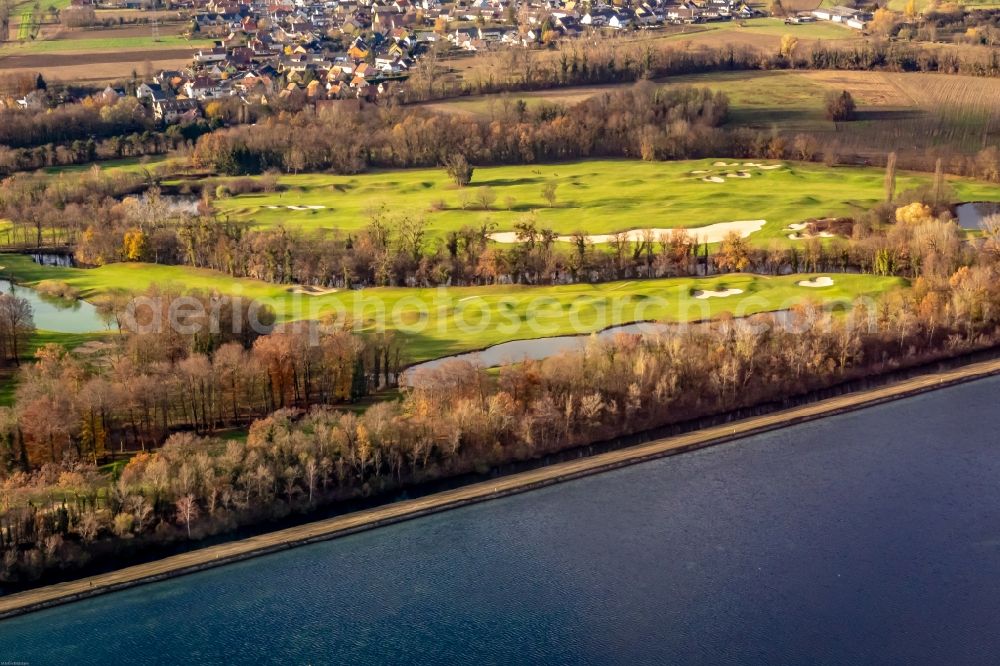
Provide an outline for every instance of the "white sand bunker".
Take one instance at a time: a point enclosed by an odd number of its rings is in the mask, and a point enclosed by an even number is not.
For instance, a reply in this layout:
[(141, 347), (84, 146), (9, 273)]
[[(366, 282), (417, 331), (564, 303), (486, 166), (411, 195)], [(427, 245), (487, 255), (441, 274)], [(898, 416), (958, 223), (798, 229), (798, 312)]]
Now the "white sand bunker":
[[(327, 207), (323, 205), (288, 205), (283, 207), (287, 209), (296, 211), (317, 210), (324, 209)], [(283, 206), (269, 205), (265, 207), (268, 209), (275, 210), (282, 208)]]
[(694, 298), (698, 299), (719, 298), (726, 297), (743, 293), (742, 289), (732, 288), (718, 291), (710, 290), (698, 290), (693, 293)]
[(722, 183), (726, 182), (724, 178), (717, 176), (711, 176), (701, 179), (705, 182)]
[(340, 291), (336, 288), (324, 288), (308, 285), (294, 285), (287, 290), (291, 293), (315, 296), (330, 294)]
[(788, 238), (792, 240), (804, 240), (814, 238), (832, 238), (837, 235), (827, 231), (823, 231), (815, 234), (797, 232), (788, 235)]
[(788, 228), (794, 231), (801, 231), (807, 228), (808, 224), (806, 223), (793, 223), (788, 225)]
[(727, 178), (739, 178), (743, 179), (752, 177), (750, 176), (752, 175), (746, 172), (741, 171), (733, 173), (731, 172), (725, 174)]
[(728, 163), (723, 161), (718, 161), (714, 163), (713, 162), (713, 166), (718, 167), (731, 167), (740, 166), (740, 163), (736, 162), (732, 163)]
[(699, 175), (709, 173), (709, 171), (705, 170), (696, 170), (689, 172), (693, 175)]
[[(705, 243), (712, 243), (721, 242), (729, 233), (736, 232), (742, 237), (747, 237), (751, 234), (760, 230), (766, 224), (766, 220), (760, 219), (717, 223), (700, 227), (692, 227), (684, 229), (692, 239)], [(651, 228), (625, 230), (626, 237), (629, 242), (641, 242), (646, 232), (651, 232), (654, 239), (658, 239), (662, 236), (672, 234), (674, 228)], [(495, 232), (490, 235), (491, 240), (501, 243), (518, 243), (517, 232)], [(615, 240), (616, 234), (594, 234), (586, 237), (590, 242), (596, 244), (609, 243)], [(572, 242), (574, 237), (567, 235), (560, 235), (555, 240), (562, 242)]]
[(823, 276), (816, 278), (797, 282), (798, 286), (814, 288), (833, 286), (834, 282), (833, 279), (827, 276)]
[(765, 170), (770, 170), (782, 168), (783, 165), (779, 164), (775, 165), (758, 165), (758, 167), (757, 168)]

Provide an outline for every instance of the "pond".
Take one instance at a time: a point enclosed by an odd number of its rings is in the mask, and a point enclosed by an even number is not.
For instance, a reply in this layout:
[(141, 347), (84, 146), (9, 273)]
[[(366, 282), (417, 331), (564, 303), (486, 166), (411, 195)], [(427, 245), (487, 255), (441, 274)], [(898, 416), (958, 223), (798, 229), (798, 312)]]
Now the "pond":
[(970, 230), (978, 230), (981, 228), (980, 224), (983, 219), (991, 215), (1000, 214), (1000, 203), (992, 202), (971, 202), (960, 204), (956, 208), (956, 213), (959, 226), (963, 229)]
[(72, 254), (59, 253), (53, 252), (34, 252), (29, 254), (30, 258), (37, 264), (44, 266), (65, 267), (75, 267), (76, 263)]
[[(496, 367), (507, 363), (531, 360), (540, 360), (563, 353), (579, 350), (594, 336), (603, 340), (609, 340), (620, 334), (638, 334), (642, 335), (665, 334), (682, 330), (682, 325), (656, 322), (639, 322), (611, 327), (596, 333), (576, 334), (511, 341), (498, 344), (479, 351), (457, 354), (416, 364), (407, 369), (403, 376), (403, 383), (409, 385), (416, 371), (433, 369), (449, 361), (457, 360), (477, 362), (484, 367)], [(770, 313), (780, 323), (785, 321), (792, 315), (787, 310)]]
[(28, 287), (13, 284), (8, 280), (0, 279), (0, 289), (4, 293), (12, 294), (25, 299), (31, 304), (36, 328), (42, 330), (64, 333), (82, 333), (103, 331), (107, 328), (93, 305), (83, 300), (71, 301), (44, 296), (37, 291)]

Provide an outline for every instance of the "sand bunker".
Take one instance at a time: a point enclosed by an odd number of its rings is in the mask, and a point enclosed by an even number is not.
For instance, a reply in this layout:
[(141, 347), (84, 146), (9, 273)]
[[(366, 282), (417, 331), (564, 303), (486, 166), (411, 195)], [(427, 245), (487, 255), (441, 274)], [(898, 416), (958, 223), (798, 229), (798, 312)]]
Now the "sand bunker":
[(816, 234), (803, 233), (799, 232), (793, 233), (788, 235), (788, 238), (792, 240), (804, 240), (814, 238), (832, 238), (837, 235), (827, 231), (823, 231)]
[[(760, 230), (766, 224), (766, 220), (752, 220), (723, 222), (700, 227), (692, 227), (684, 229), (690, 237), (700, 242), (711, 243), (721, 242), (729, 233), (736, 232), (742, 237), (747, 237), (751, 234)], [(640, 229), (625, 230), (629, 242), (638, 242), (642, 240), (645, 232), (650, 231), (657, 240), (664, 235), (669, 235), (673, 232), (673, 228), (651, 228), (646, 230)], [(491, 240), (501, 243), (518, 243), (516, 232), (497, 232), (490, 235)], [(586, 237), (591, 242), (596, 244), (607, 243), (614, 241), (615, 234), (594, 234)], [(573, 237), (568, 235), (559, 235), (556, 240), (562, 242), (573, 242)]]
[(706, 177), (702, 179), (705, 182), (722, 183), (726, 182), (724, 178), (717, 176), (709, 176), (711, 177)]
[(757, 165), (759, 166), (757, 168), (765, 170), (779, 169), (784, 165), (777, 164), (779, 165)]
[(837, 236), (837, 234), (827, 231), (821, 231), (817, 233), (811, 233), (803, 231), (809, 228), (809, 223), (792, 223), (786, 227), (796, 233), (789, 234), (787, 237), (792, 240), (802, 240), (814, 238), (832, 238)]
[(695, 170), (690, 172), (693, 175), (699, 175), (709, 173), (709, 171), (705, 170)]
[(693, 293), (694, 298), (698, 299), (719, 298), (726, 297), (743, 293), (742, 289), (729, 288), (721, 291), (705, 290), (698, 290)]
[(751, 176), (749, 173), (740, 171), (735, 173), (730, 172), (725, 174), (727, 178), (750, 178)]
[(296, 211), (317, 210), (324, 209), (327, 207), (323, 205), (287, 205), (285, 206), (269, 205), (265, 208), (272, 210), (277, 210), (283, 208)]
[(740, 166), (740, 163), (736, 162), (732, 163), (728, 163), (723, 161), (718, 161), (714, 163), (713, 162), (713, 166), (718, 167), (731, 167)]
[(324, 288), (308, 285), (296, 285), (287, 289), (291, 293), (315, 296), (335, 293), (340, 290), (336, 288)]
[(834, 282), (831, 277), (823, 276), (808, 280), (803, 280), (796, 283), (800, 286), (813, 288), (833, 286)]

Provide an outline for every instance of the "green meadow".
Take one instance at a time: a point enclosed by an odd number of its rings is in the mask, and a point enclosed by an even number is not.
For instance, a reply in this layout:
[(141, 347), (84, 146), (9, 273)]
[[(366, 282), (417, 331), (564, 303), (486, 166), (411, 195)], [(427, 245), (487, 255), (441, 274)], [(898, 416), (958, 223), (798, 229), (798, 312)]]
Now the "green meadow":
[(0, 49), (2, 55), (53, 53), (86, 53), (123, 50), (121, 51), (189, 48), (194, 49), (212, 45), (211, 40), (201, 39), (190, 40), (180, 35), (167, 35), (156, 38), (149, 36), (66, 39), (38, 40), (6, 45)]
[[(106, 338), (107, 333), (68, 333), (36, 330), (28, 342), (28, 347), (22, 355), (22, 359), (32, 359), (37, 350), (48, 344), (56, 344), (70, 350), (74, 349), (85, 343)], [(0, 406), (10, 406), (14, 404), (15, 394), (18, 383), (18, 377), (17, 368), (0, 371)]]
[[(388, 214), (423, 215), (431, 235), (438, 237), (467, 225), (494, 224), (496, 231), (511, 231), (516, 222), (532, 215), (539, 228), (549, 228), (561, 234), (615, 232), (639, 228), (694, 228), (720, 222), (765, 219), (768, 224), (750, 237), (755, 244), (766, 245), (775, 238), (787, 242), (787, 225), (812, 217), (859, 215), (883, 199), (883, 169), (859, 167), (835, 167), (789, 162), (759, 161), (763, 164), (783, 164), (780, 169), (766, 170), (750, 167), (715, 167), (716, 159), (672, 162), (649, 162), (634, 160), (593, 160), (553, 164), (475, 168), (471, 185), (461, 189), (451, 182), (442, 168), (380, 171), (351, 176), (307, 174), (281, 176), (279, 192), (239, 195), (214, 201), (220, 214), (261, 227), (280, 226), (310, 232), (347, 234), (361, 230), (368, 222), (370, 210), (383, 206)], [(1000, 187), (967, 179), (951, 179), (959, 200), (999, 200)], [(899, 173), (897, 192), (928, 184), (931, 176)], [(705, 178), (740, 171), (750, 173), (749, 179), (727, 178), (722, 183), (706, 182)], [(476, 200), (481, 188), (489, 187), (496, 199), (487, 210)], [(550, 207), (541, 192), (549, 181), (557, 184), (555, 205)]]
[(47, 167), (41, 170), (46, 174), (55, 175), (63, 173), (78, 173), (88, 172), (96, 165), (101, 171), (109, 174), (118, 173), (139, 173), (159, 167), (164, 167), (183, 163), (183, 159), (162, 155), (151, 156), (133, 157), (102, 161), (79, 165)]
[[(539, 287), (510, 285), (435, 289), (385, 288), (340, 291), (315, 295), (296, 293), (294, 287), (229, 277), (213, 271), (134, 263), (115, 264), (93, 269), (43, 267), (20, 255), (1, 255), (6, 272), (29, 286), (48, 279), (69, 283), (88, 299), (119, 290), (141, 291), (154, 284), (184, 291), (197, 289), (244, 296), (271, 305), (281, 321), (316, 320), (349, 321), (362, 330), (395, 330), (407, 338), (410, 360), (418, 361), (485, 347), (505, 341), (589, 332), (636, 321), (694, 321), (716, 317), (726, 312), (737, 316), (784, 309), (806, 301), (832, 303), (850, 301), (858, 297), (874, 298), (905, 284), (904, 280), (863, 275), (837, 274), (831, 287), (811, 288), (796, 284), (810, 275), (772, 277), (738, 274), (700, 278), (680, 278)], [(693, 294), (699, 290), (720, 291), (739, 288), (743, 293), (722, 298), (699, 299)]]

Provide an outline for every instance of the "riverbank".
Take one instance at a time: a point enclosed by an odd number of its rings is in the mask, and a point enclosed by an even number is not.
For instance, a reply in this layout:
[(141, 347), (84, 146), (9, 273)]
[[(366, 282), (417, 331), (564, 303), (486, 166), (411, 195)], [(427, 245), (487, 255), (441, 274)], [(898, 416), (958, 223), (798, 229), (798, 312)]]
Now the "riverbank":
[(145, 583), (182, 575), (310, 543), (334, 538), (418, 517), (521, 492), (620, 467), (709, 446), (823, 417), (846, 412), (1000, 373), (1000, 358), (912, 378), (880, 388), (848, 394), (789, 409), (627, 448), (536, 469), (431, 495), (289, 528), (250, 538), (209, 547), (108, 573), (19, 593), (0, 598), (0, 618), (10, 617)]

